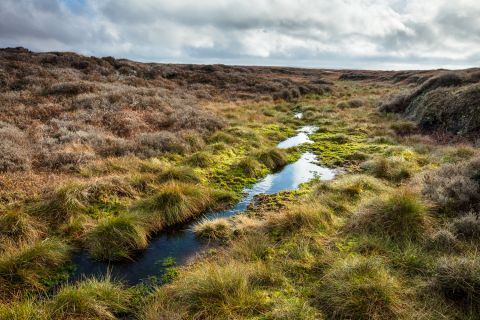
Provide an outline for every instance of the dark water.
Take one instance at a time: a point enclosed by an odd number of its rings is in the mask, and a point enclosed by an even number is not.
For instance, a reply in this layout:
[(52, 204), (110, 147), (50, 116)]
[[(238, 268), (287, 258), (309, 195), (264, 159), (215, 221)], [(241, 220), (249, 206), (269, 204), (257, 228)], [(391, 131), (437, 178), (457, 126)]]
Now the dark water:
[[(81, 252), (74, 259), (77, 268), (70, 280), (75, 281), (85, 276), (101, 276), (109, 272), (116, 279), (124, 280), (128, 284), (134, 285), (152, 276), (161, 276), (166, 268), (161, 263), (167, 258), (173, 258), (179, 266), (184, 264), (207, 245), (204, 241), (197, 239), (191, 229), (200, 218), (189, 223), (166, 232), (152, 239), (147, 249), (143, 252), (133, 261), (111, 264), (92, 260), (87, 252)], [(229, 217), (245, 210), (252, 201), (255, 195), (262, 194), (273, 194), (281, 191), (297, 189), (301, 183), (305, 183), (318, 176), (322, 180), (332, 180), (336, 172), (330, 169), (316, 165), (314, 154), (306, 152), (297, 161), (286, 166), (280, 171), (268, 175), (251, 187), (244, 190), (244, 196), (233, 208), (223, 211), (206, 214), (203, 218), (212, 219), (219, 217)], [(313, 132), (313, 127), (303, 128), (300, 132), (308, 136), (306, 132)]]

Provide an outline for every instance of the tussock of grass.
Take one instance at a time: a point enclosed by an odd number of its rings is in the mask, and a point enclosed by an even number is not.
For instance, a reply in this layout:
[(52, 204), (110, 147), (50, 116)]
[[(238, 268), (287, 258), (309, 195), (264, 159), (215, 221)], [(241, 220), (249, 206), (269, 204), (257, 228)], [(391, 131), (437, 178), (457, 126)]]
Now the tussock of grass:
[(183, 166), (177, 167), (172, 166), (159, 174), (157, 181), (162, 182), (172, 181), (176, 181), (188, 183), (198, 183), (200, 180), (194, 170), (190, 167)]
[(276, 234), (284, 234), (299, 231), (303, 229), (310, 230), (315, 230), (319, 231), (327, 229), (332, 223), (334, 219), (332, 210), (319, 203), (313, 202), (315, 203), (309, 203), (296, 205), (279, 212), (271, 212), (266, 217), (266, 227)]
[(158, 193), (151, 197), (140, 202), (135, 209), (139, 214), (141, 218), (145, 221), (146, 226), (152, 231), (160, 230), (164, 227), (184, 222), (197, 215), (216, 205), (213, 191), (209, 189), (191, 184), (170, 182), (162, 186)]
[(160, 319), (174, 315), (182, 315), (182, 318), (192, 318), (199, 319), (203, 318), (214, 319), (241, 318), (260, 313), (266, 307), (267, 301), (258, 289), (268, 286), (279, 281), (270, 270), (260, 263), (243, 264), (233, 260), (224, 265), (209, 263), (205, 263), (191, 271), (186, 272), (170, 285), (160, 288), (145, 308), (144, 318), (149, 320)]
[(257, 177), (261, 175), (262, 173), (262, 166), (259, 161), (251, 157), (245, 157), (236, 164), (235, 167), (242, 171), (247, 177)]
[(434, 287), (438, 290), (448, 299), (460, 304), (464, 308), (468, 308), (470, 312), (477, 314), (480, 310), (480, 259), (475, 256), (473, 257), (448, 257), (440, 259), (434, 272), (433, 281)]
[(207, 152), (203, 151), (199, 151), (189, 156), (186, 161), (189, 165), (196, 167), (205, 168), (209, 167), (212, 164), (213, 160), (211, 155)]
[(288, 163), (288, 158), (286, 153), (282, 150), (275, 148), (271, 148), (269, 149), (261, 150), (255, 153), (254, 155), (258, 160), (261, 163), (271, 170), (276, 170), (284, 166)]
[(43, 309), (32, 300), (27, 299), (23, 301), (17, 301), (2, 305), (0, 303), (0, 319), (5, 320), (47, 320), (49, 319)]
[(232, 235), (232, 228), (229, 220), (224, 218), (209, 220), (205, 220), (198, 223), (192, 228), (194, 232), (197, 237), (209, 239), (214, 240), (225, 240), (229, 239)]
[(401, 294), (401, 287), (399, 283), (390, 273), (381, 261), (375, 259), (357, 258), (352, 257), (338, 262), (329, 270), (323, 278), (317, 293), (318, 298), (323, 310), (333, 319), (394, 319), (399, 317), (402, 312), (403, 304)]
[(117, 319), (117, 315), (123, 314), (130, 310), (130, 304), (131, 294), (119, 283), (113, 281), (108, 277), (102, 280), (88, 279), (78, 283), (74, 286), (66, 286), (60, 289), (48, 304), (48, 308), (51, 319)]
[(92, 183), (84, 184), (71, 184), (63, 187), (58, 190), (48, 199), (34, 205), (30, 208), (30, 212), (34, 215), (44, 217), (48, 217), (53, 223), (57, 223), (65, 221), (71, 217), (85, 212), (90, 205), (103, 202), (106, 198), (117, 197), (134, 198), (137, 193), (132, 186), (130, 182), (124, 179), (115, 177), (107, 179), (99, 180)]
[(386, 158), (382, 157), (378, 157), (378, 158), (366, 161), (361, 166), (363, 170), (367, 173), (372, 175), (378, 178), (385, 179), (397, 183), (409, 178), (410, 178), (417, 169), (415, 165), (401, 157), (392, 157)]
[(383, 182), (371, 176), (365, 175), (346, 175), (348, 176), (341, 177), (330, 182), (322, 183), (317, 184), (317, 192), (328, 191), (338, 192), (344, 194), (345, 196), (354, 198), (358, 199), (362, 195), (366, 193), (376, 193), (384, 191), (388, 189)]
[(15, 294), (18, 289), (44, 289), (45, 287), (41, 280), (54, 276), (58, 268), (62, 266), (68, 259), (70, 251), (70, 247), (64, 242), (58, 239), (50, 238), (29, 244), (21, 244), (19, 247), (13, 246), (6, 248), (0, 257), (0, 286), (4, 295), (8, 295)]
[(118, 216), (108, 217), (100, 221), (98, 225), (87, 235), (87, 245), (93, 257), (102, 260), (109, 260), (113, 261), (117, 260), (128, 259), (134, 255), (136, 251), (146, 248), (148, 243), (146, 231), (137, 218), (130, 214), (122, 214)]
[(11, 241), (16, 243), (23, 242), (32, 242), (39, 239), (44, 235), (46, 230), (45, 226), (36, 219), (21, 211), (10, 211), (0, 214), (0, 247), (2, 242)]
[(397, 241), (418, 240), (424, 237), (429, 227), (429, 219), (427, 213), (427, 206), (415, 193), (404, 190), (398, 190), (391, 194), (383, 197), (373, 199), (361, 207), (357, 213), (352, 218), (350, 222), (350, 228), (363, 233), (373, 233)]

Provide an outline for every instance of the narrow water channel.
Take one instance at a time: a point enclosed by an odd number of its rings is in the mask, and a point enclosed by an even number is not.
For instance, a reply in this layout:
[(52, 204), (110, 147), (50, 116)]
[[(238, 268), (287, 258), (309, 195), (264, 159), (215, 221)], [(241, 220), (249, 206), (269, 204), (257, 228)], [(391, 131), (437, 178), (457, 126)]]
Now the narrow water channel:
[[(111, 264), (91, 259), (88, 253), (84, 251), (75, 256), (74, 263), (77, 268), (69, 281), (73, 281), (92, 276), (102, 276), (108, 273), (115, 279), (123, 280), (128, 284), (133, 285), (153, 276), (161, 277), (165, 268), (161, 263), (167, 258), (173, 258), (178, 265), (183, 265), (196, 254), (206, 247), (206, 243), (194, 235), (192, 228), (200, 219), (212, 219), (220, 217), (230, 217), (245, 210), (257, 194), (273, 194), (281, 191), (297, 189), (301, 183), (305, 183), (316, 177), (322, 180), (332, 180), (336, 172), (328, 168), (315, 164), (315, 155), (306, 151), (296, 162), (286, 165), (282, 170), (268, 175), (252, 186), (244, 190), (244, 196), (233, 208), (218, 212), (209, 213), (198, 219), (186, 224), (165, 232), (152, 239), (147, 249), (143, 252), (133, 261)], [(316, 127), (306, 126), (298, 130), (297, 136), (289, 138), (278, 145), (279, 148), (287, 148), (309, 142), (308, 134), (314, 133)]]

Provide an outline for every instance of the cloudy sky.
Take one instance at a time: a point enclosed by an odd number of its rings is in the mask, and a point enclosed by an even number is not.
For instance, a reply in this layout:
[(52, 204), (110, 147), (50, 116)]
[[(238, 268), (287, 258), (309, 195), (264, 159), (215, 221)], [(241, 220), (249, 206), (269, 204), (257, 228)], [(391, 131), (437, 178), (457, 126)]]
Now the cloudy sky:
[(0, 0), (0, 47), (23, 46), (35, 51), (76, 51), (87, 55), (124, 57), (144, 61), (190, 63), (212, 63), (372, 69), (444, 68), (461, 68), (480, 65), (480, 0), (238, 0)]

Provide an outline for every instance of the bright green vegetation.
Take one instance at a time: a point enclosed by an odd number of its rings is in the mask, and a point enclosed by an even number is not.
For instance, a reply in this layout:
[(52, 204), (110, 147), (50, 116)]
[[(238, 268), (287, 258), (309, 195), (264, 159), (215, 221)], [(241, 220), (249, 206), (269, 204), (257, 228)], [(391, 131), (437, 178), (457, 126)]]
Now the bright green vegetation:
[[(79, 172), (79, 181), (69, 184), (43, 199), (1, 215), (0, 219), (13, 228), (0, 229), (0, 244), (8, 250), (14, 238), (26, 243), (21, 250), (6, 251), (0, 260), (0, 284), (7, 289), (0, 302), (0, 319), (111, 319), (129, 317), (151, 320), (176, 319), (475, 319), (480, 311), (480, 259), (478, 255), (480, 195), (480, 160), (478, 148), (463, 144), (440, 145), (427, 135), (420, 135), (415, 125), (398, 116), (377, 111), (377, 100), (394, 91), (390, 85), (338, 81), (333, 92), (322, 96), (307, 96), (294, 103), (262, 102), (222, 109), (230, 125), (209, 137), (204, 147), (189, 154), (167, 153), (160, 157), (143, 160), (132, 157), (114, 158), (86, 165)], [(174, 267), (172, 262), (164, 261), (169, 268), (162, 286), (146, 284), (127, 289), (111, 279), (87, 279), (74, 285), (65, 285), (47, 298), (35, 294), (48, 288), (44, 279), (51, 279), (68, 262), (69, 246), (87, 247), (95, 258), (111, 260), (129, 259), (148, 245), (149, 236), (156, 232), (233, 203), (246, 185), (296, 159), (304, 151), (314, 152), (322, 165), (343, 167), (337, 177), (329, 182), (314, 180), (297, 191), (258, 197), (255, 208), (233, 218), (199, 222), (194, 228), (196, 236), (208, 239), (212, 247), (190, 266)], [(310, 136), (314, 143), (284, 151), (274, 149), (275, 145), (303, 124), (316, 125), (320, 129)], [(293, 113), (304, 112), (304, 119), (293, 119)], [(58, 237), (43, 240), (46, 234)]]

